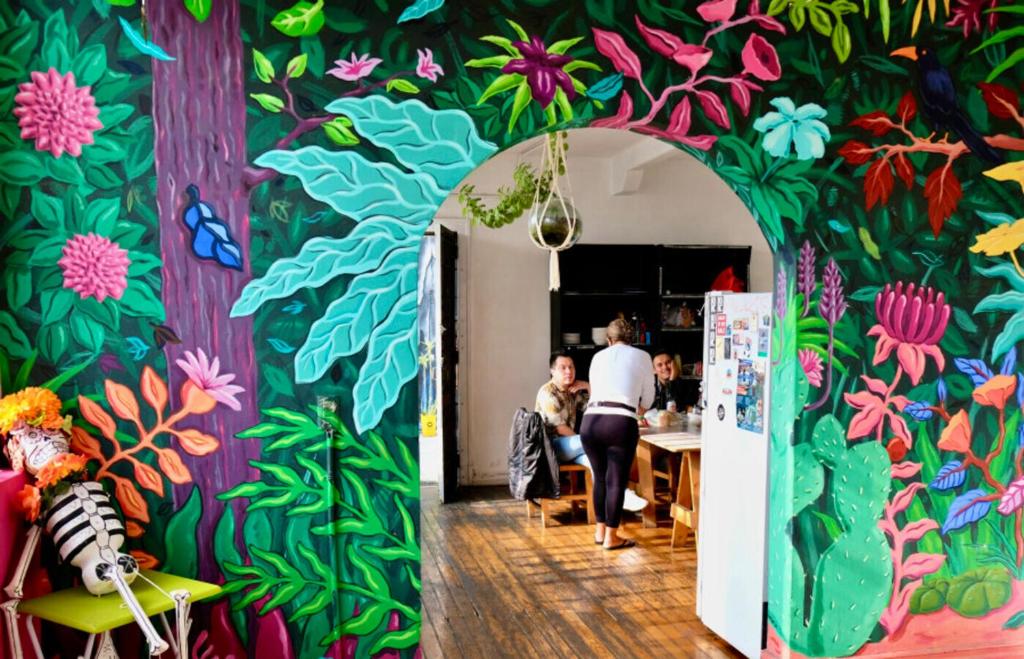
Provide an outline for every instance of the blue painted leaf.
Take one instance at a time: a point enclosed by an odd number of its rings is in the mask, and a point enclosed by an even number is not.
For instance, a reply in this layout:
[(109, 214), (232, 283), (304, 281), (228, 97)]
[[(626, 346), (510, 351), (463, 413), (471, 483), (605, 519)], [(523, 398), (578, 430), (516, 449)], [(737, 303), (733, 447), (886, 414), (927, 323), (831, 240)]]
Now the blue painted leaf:
[(326, 218), (330, 214), (329, 211), (322, 210), (314, 213), (308, 216), (302, 218), (302, 222), (309, 224), (315, 224)]
[(376, 271), (355, 277), (349, 285), (345, 295), (331, 304), (322, 318), (313, 323), (305, 342), (295, 356), (296, 382), (313, 382), (322, 377), (337, 359), (358, 353), (379, 329), (381, 322), (404, 296), (417, 291), (418, 246), (408, 246), (392, 252)]
[(297, 315), (305, 309), (306, 305), (304, 302), (298, 300), (294, 300), (284, 307), (282, 309), (283, 312), (293, 315)]
[(1014, 345), (1006, 354), (1000, 372), (1003, 375), (1009, 375), (1016, 369), (1017, 354), (1017, 350)]
[(128, 349), (131, 356), (134, 361), (138, 361), (144, 357), (148, 353), (150, 346), (137, 336), (130, 336), (125, 338), (126, 342), (130, 345)]
[(903, 412), (910, 415), (913, 418), (918, 421), (925, 421), (931, 419), (933, 415), (932, 410), (928, 409), (932, 404), (926, 401), (925, 401), (911, 402), (904, 408)]
[(606, 102), (616, 97), (622, 89), (624, 76), (623, 72), (618, 72), (602, 79), (588, 88), (586, 93), (587, 97), (600, 101)]
[(216, 245), (214, 254), (215, 260), (223, 266), (242, 271), (242, 257), (240, 248), (233, 242), (221, 242)]
[(295, 347), (282, 340), (275, 338), (269, 338), (268, 343), (278, 352), (284, 354), (289, 354), (295, 351)]
[(837, 219), (828, 220), (828, 224), (830, 228), (839, 233), (845, 233), (851, 230), (851, 227), (847, 224)]
[(167, 53), (159, 46), (145, 39), (122, 17), (118, 17), (120, 24), (125, 35), (131, 43), (138, 51), (155, 59), (166, 61), (173, 61), (176, 59)]
[(416, 324), (417, 314), (417, 293), (413, 290), (404, 295), (375, 330), (370, 340), (367, 350), (368, 358), (361, 368), (353, 392), (353, 397), (356, 402), (354, 417), (357, 432), (362, 433), (376, 426), (383, 414), (397, 399), (403, 384), (415, 378), (418, 371), (417, 355), (418, 335)]
[(200, 218), (193, 234), (192, 249), (196, 256), (202, 259), (213, 260), (226, 267), (238, 270), (242, 270), (242, 257), (240, 248), (231, 237), (227, 226), (218, 220)]
[(1018, 429), (1018, 448), (1024, 448), (1024, 423), (1021, 423)]
[(373, 216), (398, 217), (413, 225), (419, 234), (429, 224), (448, 191), (438, 188), (433, 178), (423, 174), (406, 172), (388, 163), (370, 161), (361, 155), (351, 151), (332, 152), (313, 145), (292, 151), (270, 151), (255, 159), (256, 166), (271, 168), (283, 174), (296, 176), (310, 196), (325, 203), (338, 212), (358, 222)]
[(974, 489), (968, 491), (956, 498), (950, 506), (947, 518), (941, 529), (942, 534), (946, 534), (951, 531), (959, 529), (984, 517), (989, 511), (991, 507), (991, 501), (976, 501), (989, 494), (982, 489)]
[(929, 485), (929, 488), (939, 491), (944, 491), (960, 487), (964, 482), (966, 478), (966, 470), (957, 471), (962, 466), (962, 462), (958, 460), (953, 460), (944, 465), (940, 469)]
[(327, 111), (350, 117), (357, 132), (375, 145), (386, 149), (393, 153), (399, 162), (415, 172), (430, 175), (444, 194), (454, 188), (476, 167), (497, 151), (497, 146), (480, 138), (472, 118), (462, 110), (435, 110), (415, 99), (395, 103), (386, 96), (375, 95), (361, 98), (345, 98), (334, 101), (326, 106)]
[(979, 359), (970, 359), (958, 357), (954, 359), (954, 364), (959, 371), (969, 377), (975, 387), (982, 385), (994, 376), (994, 374), (985, 362)]
[(947, 386), (943, 377), (940, 376), (937, 381), (936, 390), (937, 397), (940, 403), (945, 403), (947, 399), (948, 393)]
[(417, 0), (404, 10), (400, 16), (397, 22), (400, 23), (421, 18), (443, 6), (445, 0)]
[(307, 241), (295, 257), (279, 259), (272, 264), (265, 275), (248, 282), (231, 311), (232, 318), (252, 314), (263, 304), (269, 300), (289, 297), (301, 288), (316, 288), (341, 275), (369, 272), (378, 267), (388, 253), (399, 247), (418, 243), (418, 228), (390, 217), (375, 217), (359, 225), (344, 239), (318, 237)]
[[(1017, 385), (1016, 396), (1018, 405), (1022, 409), (1024, 409), (1024, 373), (1017, 372)], [(1024, 427), (1024, 423), (1022, 423), (1022, 427)]]

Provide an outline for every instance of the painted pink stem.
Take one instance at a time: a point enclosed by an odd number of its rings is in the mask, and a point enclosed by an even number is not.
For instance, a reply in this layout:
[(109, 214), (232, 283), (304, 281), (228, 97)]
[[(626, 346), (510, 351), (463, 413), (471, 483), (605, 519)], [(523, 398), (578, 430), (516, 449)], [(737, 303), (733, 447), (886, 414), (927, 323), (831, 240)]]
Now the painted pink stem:
[(703, 40), (701, 45), (705, 46), (712, 36), (723, 31), (727, 30), (742, 24), (757, 20), (758, 17), (754, 15), (749, 15), (739, 19), (726, 21), (717, 27), (707, 32)]

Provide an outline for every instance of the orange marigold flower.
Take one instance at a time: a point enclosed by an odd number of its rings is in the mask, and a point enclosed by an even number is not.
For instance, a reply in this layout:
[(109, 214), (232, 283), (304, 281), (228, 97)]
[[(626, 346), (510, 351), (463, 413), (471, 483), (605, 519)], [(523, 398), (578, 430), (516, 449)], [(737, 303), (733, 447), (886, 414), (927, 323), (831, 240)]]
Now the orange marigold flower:
[(950, 421), (941, 434), (937, 445), (939, 449), (954, 451), (962, 453), (969, 451), (971, 444), (971, 430), (969, 418), (966, 411), (960, 410)]
[(1008, 399), (1015, 392), (1017, 383), (1015, 375), (1004, 375), (1000, 374), (993, 377), (983, 384), (977, 387), (972, 394), (973, 398), (977, 403), (1003, 410)]
[(37, 475), (37, 487), (42, 488), (51, 487), (70, 475), (85, 470), (88, 460), (83, 456), (75, 454), (63, 454), (53, 458), (40, 469)]
[(9, 433), (20, 421), (30, 425), (52, 430), (62, 428), (66, 420), (60, 414), (62, 403), (55, 393), (48, 389), (36, 387), (29, 387), (4, 397), (0, 401), (0, 433)]
[(31, 485), (26, 485), (16, 495), (18, 506), (22, 511), (29, 522), (35, 522), (40, 513), (41, 507), (41, 496), (39, 488)]

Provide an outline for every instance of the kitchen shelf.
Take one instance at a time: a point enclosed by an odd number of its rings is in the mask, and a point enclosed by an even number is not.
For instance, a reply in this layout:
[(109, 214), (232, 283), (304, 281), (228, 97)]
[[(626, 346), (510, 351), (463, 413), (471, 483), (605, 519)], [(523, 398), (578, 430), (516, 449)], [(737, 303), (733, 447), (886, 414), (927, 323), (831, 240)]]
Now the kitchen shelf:
[(680, 299), (687, 300), (685, 299), (705, 300), (705, 294), (662, 294), (660, 297), (663, 299)]
[(616, 297), (639, 296), (647, 295), (646, 291), (639, 290), (641, 291), (621, 291), (599, 292), (569, 291), (561, 291), (561, 295), (569, 297)]
[(692, 327), (688, 328), (674, 327), (662, 327), (661, 332), (692, 332), (703, 331), (703, 327)]

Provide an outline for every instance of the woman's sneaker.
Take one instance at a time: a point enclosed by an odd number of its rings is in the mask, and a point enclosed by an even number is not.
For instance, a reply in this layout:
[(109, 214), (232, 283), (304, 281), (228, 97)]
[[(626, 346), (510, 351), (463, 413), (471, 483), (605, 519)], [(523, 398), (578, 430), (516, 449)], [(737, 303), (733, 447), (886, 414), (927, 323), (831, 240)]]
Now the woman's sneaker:
[(643, 510), (647, 506), (648, 501), (638, 495), (631, 489), (627, 489), (625, 492), (623, 507), (626, 510), (633, 512), (638, 512)]

